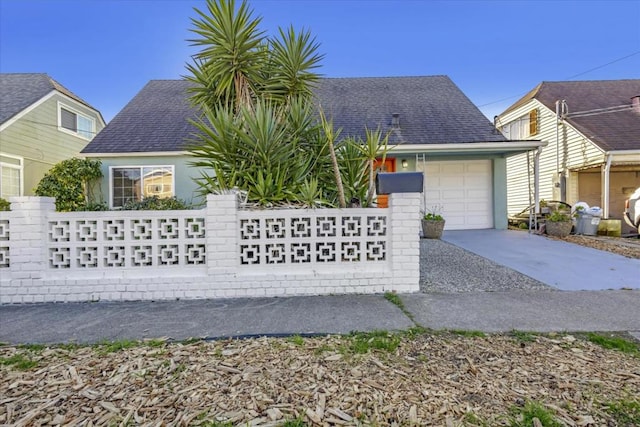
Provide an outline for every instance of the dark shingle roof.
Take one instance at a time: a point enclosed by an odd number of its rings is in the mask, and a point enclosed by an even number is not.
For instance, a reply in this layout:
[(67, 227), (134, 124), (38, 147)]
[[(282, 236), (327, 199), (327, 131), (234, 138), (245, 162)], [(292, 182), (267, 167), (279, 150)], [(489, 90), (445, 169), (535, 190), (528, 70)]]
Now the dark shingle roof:
[(195, 130), (194, 126), (189, 123), (189, 119), (197, 117), (197, 111), (189, 104), (187, 90), (191, 83), (181, 80), (151, 80), (141, 90), (82, 151), (82, 153), (123, 153), (146, 152), (167, 152), (184, 150), (185, 142)]
[[(495, 132), (492, 124), (446, 75), (426, 77), (348, 78), (322, 78), (314, 92), (327, 117), (333, 118), (334, 126), (343, 128), (342, 136), (364, 136), (365, 126), (373, 130), (379, 126), (384, 131), (390, 129), (392, 114), (399, 114), (400, 131), (393, 131), (391, 143), (426, 144), (506, 141), (501, 134)], [(182, 151), (195, 130), (188, 120), (196, 117), (197, 111), (187, 100), (189, 83), (181, 80), (156, 80), (148, 83), (102, 131), (88, 144), (82, 153), (114, 153)]]
[(333, 118), (334, 126), (343, 128), (343, 135), (364, 136), (364, 128), (375, 129), (379, 126), (384, 131), (391, 129), (392, 114), (399, 114), (400, 132), (392, 132), (391, 143), (426, 144), (484, 142), (506, 141), (502, 135), (494, 131), (493, 125), (447, 76), (427, 76), (423, 77), (348, 78), (329, 78), (321, 80), (315, 92), (320, 103), (328, 118)]
[[(524, 104), (532, 99), (536, 99), (555, 113), (555, 104), (557, 100), (565, 100), (569, 109), (569, 117), (565, 120), (605, 151), (614, 150), (627, 150), (640, 149), (640, 115), (631, 109), (631, 98), (640, 95), (640, 80), (634, 79), (627, 80), (543, 82), (506, 110), (504, 114)], [(629, 106), (629, 108), (580, 117), (571, 117), (571, 115), (580, 112), (609, 108), (619, 106)]]
[(2, 73), (0, 76), (0, 123), (3, 123), (54, 90), (64, 94), (90, 108), (95, 109), (83, 100), (46, 74), (44, 73)]

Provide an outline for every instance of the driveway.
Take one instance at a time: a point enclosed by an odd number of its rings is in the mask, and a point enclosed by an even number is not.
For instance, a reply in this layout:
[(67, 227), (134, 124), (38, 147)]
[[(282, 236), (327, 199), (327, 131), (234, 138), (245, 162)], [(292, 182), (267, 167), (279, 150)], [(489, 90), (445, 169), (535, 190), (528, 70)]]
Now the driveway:
[(481, 256), (501, 266), (506, 267), (553, 288), (566, 291), (624, 289), (640, 289), (640, 260), (628, 258), (615, 254), (548, 238), (542, 236), (521, 231), (487, 229), (477, 230), (445, 231), (442, 238), (446, 242)]

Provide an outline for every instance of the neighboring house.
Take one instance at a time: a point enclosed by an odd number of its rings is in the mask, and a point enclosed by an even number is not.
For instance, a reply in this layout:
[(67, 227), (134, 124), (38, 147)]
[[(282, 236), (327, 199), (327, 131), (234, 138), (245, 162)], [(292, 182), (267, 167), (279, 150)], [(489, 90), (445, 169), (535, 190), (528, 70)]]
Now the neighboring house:
[[(640, 184), (640, 80), (614, 80), (610, 81), (587, 81), (543, 82), (497, 117), (497, 125), (507, 138), (544, 140), (550, 142), (541, 152), (539, 161), (540, 199), (565, 201), (571, 204), (581, 201), (593, 206), (601, 207), (605, 218), (622, 219), (624, 201)], [(519, 155), (509, 158), (507, 164), (509, 213), (516, 213), (528, 206), (532, 197), (529, 174), (533, 169), (532, 156)], [(627, 227), (623, 220), (623, 230)]]
[(46, 74), (40, 73), (2, 73), (0, 79), (0, 197), (23, 196), (33, 195), (33, 191), (46, 172), (55, 164), (61, 161), (78, 155), (80, 151), (105, 125), (101, 113)]
[[(507, 228), (506, 176), (506, 157), (537, 149), (545, 144), (539, 141), (508, 141), (447, 76), (427, 77), (352, 78), (322, 78), (314, 92), (318, 102), (337, 128), (342, 128), (342, 136), (364, 136), (365, 128), (390, 131), (393, 148), (387, 156), (386, 169), (390, 171), (425, 171), (425, 207), (441, 206), (447, 221), (447, 229)], [(81, 153), (87, 157), (98, 158), (103, 162), (105, 178), (102, 192), (109, 195), (110, 207), (120, 207), (129, 199), (149, 195), (149, 188), (161, 183), (171, 186), (172, 195), (189, 202), (198, 200), (197, 187), (192, 179), (200, 177), (200, 170), (189, 166), (190, 159), (185, 149), (185, 142), (195, 130), (188, 120), (198, 116), (187, 100), (188, 82), (177, 80), (149, 82), (133, 99)], [(149, 173), (155, 178), (153, 182), (147, 177)]]

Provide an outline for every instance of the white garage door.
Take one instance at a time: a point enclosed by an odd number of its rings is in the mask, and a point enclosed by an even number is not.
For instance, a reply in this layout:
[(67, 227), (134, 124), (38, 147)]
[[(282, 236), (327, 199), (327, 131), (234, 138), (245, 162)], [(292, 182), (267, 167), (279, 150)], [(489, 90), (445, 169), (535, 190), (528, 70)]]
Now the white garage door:
[(435, 206), (441, 206), (443, 215), (446, 221), (445, 228), (451, 230), (493, 228), (492, 165), (491, 160), (470, 160), (466, 161), (439, 161), (423, 163), (418, 163), (418, 170), (424, 172), (425, 197), (423, 202), (428, 210)]

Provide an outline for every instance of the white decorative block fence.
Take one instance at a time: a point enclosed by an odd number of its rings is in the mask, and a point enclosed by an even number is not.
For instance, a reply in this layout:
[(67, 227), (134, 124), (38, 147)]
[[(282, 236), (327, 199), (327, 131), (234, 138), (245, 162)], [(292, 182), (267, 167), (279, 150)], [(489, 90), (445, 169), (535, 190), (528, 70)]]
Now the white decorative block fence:
[(355, 293), (414, 292), (419, 291), (419, 194), (391, 194), (388, 209), (334, 209), (240, 210), (235, 195), (209, 195), (205, 209), (178, 211), (124, 211), (56, 213), (52, 198), (27, 197), (11, 198), (11, 212), (0, 212), (0, 303), (64, 302), (68, 301), (185, 299)]

